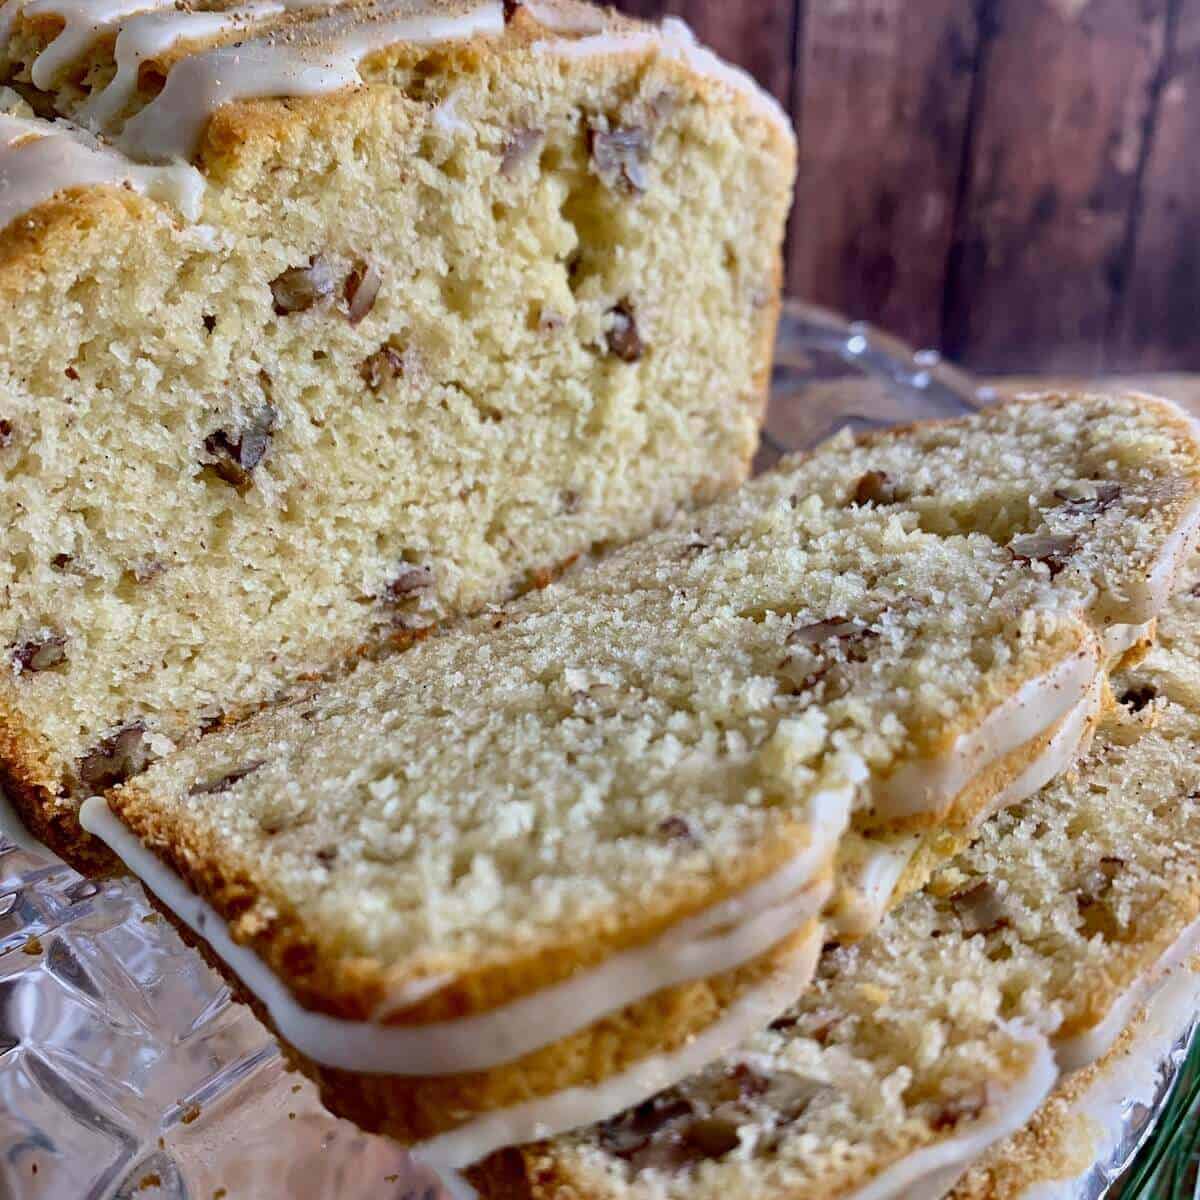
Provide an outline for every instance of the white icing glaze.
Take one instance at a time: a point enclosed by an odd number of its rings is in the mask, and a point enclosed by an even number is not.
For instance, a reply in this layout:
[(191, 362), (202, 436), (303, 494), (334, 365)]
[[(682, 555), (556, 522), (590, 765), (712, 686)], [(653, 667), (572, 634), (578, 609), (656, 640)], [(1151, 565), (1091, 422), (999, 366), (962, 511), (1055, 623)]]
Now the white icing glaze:
[(303, 26), (303, 39), (265, 37), (209, 49), (183, 59), (172, 68), (162, 92), (125, 125), (117, 143), (138, 161), (160, 162), (191, 157), (210, 118), (218, 108), (233, 101), (267, 97), (316, 95), (363, 84), (358, 67), (370, 53), (400, 42), (426, 44), (466, 39), (479, 34), (499, 34), (505, 25), (500, 0), (489, 0), (457, 15), (424, 11), (415, 0), (392, 0), (387, 5), (338, 11)]
[(207, 939), (215, 952), (265, 1005), (282, 1037), (310, 1058), (334, 1067), (373, 1074), (435, 1075), (480, 1070), (514, 1059), (571, 1034), (603, 1016), (666, 987), (728, 971), (757, 958), (816, 915), (829, 897), (828, 865), (849, 817), (851, 786), (817, 792), (809, 803), (810, 844), (784, 867), (746, 891), (677, 924), (647, 944), (611, 955), (606, 961), (541, 990), (484, 1013), (461, 1019), (406, 1027), (341, 1019), (301, 1008), (276, 974), (250, 949), (234, 942), (223, 919), (127, 830), (99, 797), (86, 800), (79, 815), (82, 826), (110, 846), (133, 872), (190, 927)]
[(699, 44), (688, 26), (679, 18), (664, 18), (660, 30), (639, 30), (619, 32), (603, 32), (577, 39), (564, 38), (535, 43), (535, 51), (564, 58), (579, 59), (629, 53), (653, 53), (685, 63), (691, 70), (718, 83), (730, 91), (747, 99), (756, 110), (794, 140), (794, 133), (790, 119), (773, 95), (763, 90), (748, 73), (723, 61), (711, 51)]
[[(1186, 1032), (1200, 1007), (1200, 976), (1190, 969), (1182, 969), (1156, 994), (1130, 1039), (1110, 1061), (1104, 1061), (1081, 1093), (1070, 1102), (1064, 1120), (1083, 1118), (1092, 1132), (1090, 1156), (1094, 1161), (1108, 1161), (1125, 1136), (1127, 1114), (1138, 1106), (1152, 1104), (1156, 1095), (1161, 1064), (1180, 1036)], [(1078, 1200), (1089, 1172), (1070, 1178), (1038, 1181), (1020, 1191), (1020, 1200)]]
[(747, 991), (717, 1020), (676, 1051), (643, 1059), (631, 1068), (589, 1087), (576, 1087), (479, 1117), (459, 1128), (413, 1147), (415, 1155), (437, 1167), (462, 1167), (478, 1160), (497, 1148), (549, 1137), (602, 1119), (637, 1104), (726, 1054), (785, 1010), (810, 982), (822, 946), (823, 930), (818, 924), (797, 950), (787, 968), (763, 986)]
[[(834, 932), (844, 937), (862, 937), (878, 926), (885, 913), (893, 892), (923, 840), (921, 835), (891, 834), (865, 835), (847, 834), (839, 848), (838, 873), (835, 890), (836, 903), (829, 918)], [(1104, 679), (1098, 675), (1087, 695), (1070, 710), (1040, 753), (994, 799), (974, 820), (976, 826), (993, 814), (1032, 796), (1074, 763), (1091, 728), (1091, 722), (1102, 702)]]
[(182, 163), (163, 167), (141, 166), (89, 139), (82, 131), (39, 119), (0, 114), (0, 229), (66, 189), (98, 186), (125, 187), (175, 207), (186, 218), (193, 221), (199, 215), (204, 186), (203, 177), (193, 168)]
[(1072, 1037), (1056, 1039), (1054, 1049), (1061, 1069), (1065, 1072), (1077, 1070), (1102, 1057), (1140, 1009), (1160, 990), (1171, 975), (1200, 951), (1200, 917), (1187, 926), (1153, 966), (1136, 980), (1111, 1007), (1104, 1019), (1089, 1029)]
[(1063, 719), (1041, 752), (999, 794), (976, 821), (981, 821), (1005, 808), (1017, 804), (1035, 794), (1073, 764), (1092, 728), (1092, 720), (1099, 711), (1103, 701), (1105, 679), (1101, 676), (1095, 680), (1088, 694)]
[(447, 136), (453, 136), (459, 134), (470, 134), (471, 126), (457, 114), (456, 104), (461, 97), (461, 92), (456, 91), (451, 94), (434, 109), (431, 119), (433, 126)]
[(120, 25), (114, 51), (117, 72), (106, 86), (96, 89), (75, 113), (75, 120), (97, 132), (107, 129), (134, 97), (137, 91), (139, 71), (144, 63), (164, 55), (182, 43), (212, 38), (228, 30), (254, 24), (285, 12), (284, 3), (262, 2), (227, 12), (148, 12), (134, 16)]
[(973, 728), (960, 734), (944, 754), (902, 764), (895, 772), (874, 784), (873, 799), (876, 811), (884, 820), (943, 811), (975, 775), (992, 763), (1054, 726), (1084, 699), (1093, 685), (1100, 666), (1101, 649), (1097, 641), (1090, 640), (1084, 650), (1065, 658), (1042, 675), (1029, 679)]
[(113, 32), (121, 19), (135, 13), (173, 5), (174, 0), (26, 0), (21, 9), (21, 15), (28, 18), (49, 16), (61, 18), (64, 23), (63, 29), (37, 57), (32, 66), (30, 75), (35, 87), (50, 89), (68, 68), (82, 57), (102, 35)]
[(877, 927), (886, 912), (894, 890), (923, 840), (920, 834), (866, 836), (850, 833), (845, 836), (839, 849), (834, 906), (829, 918), (832, 930), (838, 936), (848, 938), (863, 937)]
[(1195, 549), (1200, 538), (1200, 500), (1196, 500), (1187, 510), (1183, 518), (1166, 540), (1150, 571), (1143, 577), (1137, 578), (1132, 582), (1129, 595), (1119, 614), (1122, 620), (1128, 622), (1146, 622), (1152, 619), (1162, 610), (1170, 595), (1176, 575)]
[(1152, 620), (1137, 624), (1112, 624), (1102, 631), (1102, 643), (1106, 657), (1111, 660), (1122, 654), (1152, 634)]
[(865, 1185), (846, 1195), (844, 1200), (936, 1200), (946, 1193), (975, 1158), (997, 1141), (1023, 1126), (1046, 1097), (1057, 1078), (1054, 1057), (1043, 1036), (1028, 1029), (1020, 1029), (1022, 1040), (1028, 1041), (1034, 1051), (1028, 1072), (1003, 1095), (990, 1090), (988, 1106), (982, 1119), (971, 1124), (960, 1133), (911, 1153), (886, 1168)]
[(470, 1183), (467, 1179), (456, 1170), (445, 1167), (438, 1167), (436, 1172), (443, 1187), (448, 1193), (452, 1200), (479, 1200), (479, 1193)]

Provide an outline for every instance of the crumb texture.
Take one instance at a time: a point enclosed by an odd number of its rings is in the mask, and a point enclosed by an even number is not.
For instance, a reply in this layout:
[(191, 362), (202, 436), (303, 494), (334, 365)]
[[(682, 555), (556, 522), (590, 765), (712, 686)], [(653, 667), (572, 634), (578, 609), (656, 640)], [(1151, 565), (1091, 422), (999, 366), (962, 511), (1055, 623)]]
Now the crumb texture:
[[(464, 972), (569, 945), (613, 946), (637, 939), (763, 875), (808, 844), (813, 797), (850, 788), (855, 808), (871, 807), (870, 778), (943, 746), (1027, 681), (1093, 644), (1081, 615), (1094, 593), (1075, 576), (1013, 557), (1009, 532), (930, 532), (916, 504), (856, 502), (846, 466), (867, 454), (919, 466), (926, 479), (951, 478), (980, 427), (998, 428), (1043, 429), (1064, 405), (1046, 400), (1035, 422), (1021, 404), (937, 431), (900, 434), (865, 449), (839, 442), (756, 481), (737, 495), (520, 600), (445, 629), (407, 651), (235, 728), (213, 734), (155, 768), (113, 800), (126, 820), (161, 843), (186, 842), (192, 858), (240, 863), (262, 903), (242, 919), (244, 934), (269, 947), (272, 914), (296, 913), (326, 961), (374, 961), (389, 978)], [(1048, 511), (1071, 461), (1065, 440), (1046, 452), (1040, 432), (1025, 448), (1026, 492), (1040, 488)], [(1069, 439), (1119, 421), (1152, 427), (1163, 418), (1154, 407), (1118, 400), (1066, 404), (1068, 415), (1090, 406), (1094, 420), (1063, 423)], [(1124, 547), (1097, 524), (1119, 584)], [(1164, 454), (1160, 472), (1183, 468)], [(1085, 439), (1082, 469), (1094, 469)], [(1081, 534), (1081, 553), (1098, 553)]]
[[(86, 794), (134, 772), (204, 721), (254, 705), (370, 646), (521, 591), (590, 547), (628, 539), (744, 477), (761, 415), (777, 297), (778, 251), (792, 176), (791, 145), (735, 95), (656, 52), (563, 64), (534, 50), (539, 28), (526, 16), (495, 38), (386, 48), (362, 66), (364, 86), (309, 99), (251, 101), (218, 110), (197, 157), (205, 185), (196, 223), (151, 199), (112, 188), (66, 194), (10, 226), (0, 239), (0, 722), (68, 793)], [(35, 85), (32, 69), (57, 27), (32, 15), (18, 21), (0, 59), (0, 77), (40, 111), (80, 119), (116, 71), (112, 37), (95, 40), (84, 68)], [(127, 102), (130, 115), (150, 103), (193, 44), (144, 64)], [(236, 27), (204, 38), (237, 39)]]
[[(538, 1197), (566, 1194), (600, 1198), (814, 1197), (847, 1194), (902, 1155), (963, 1131), (997, 1102), (1017, 1066), (1005, 1023), (1017, 1019), (1056, 1038), (1072, 1037), (1096, 1025), (1200, 912), (1200, 877), (1193, 853), (1200, 830), (1199, 709), (1161, 695), (1143, 703), (1137, 691), (1195, 679), (1194, 637), (1113, 681), (1124, 702), (1106, 719), (1075, 773), (987, 823), (977, 841), (936, 874), (928, 889), (907, 899), (872, 937), (824, 954), (815, 984), (796, 1007), (736, 1053), (634, 1110), (584, 1131), (496, 1159), (478, 1173)], [(962, 1183), (956, 1197), (994, 1196), (997, 1178), (1015, 1189), (1051, 1170), (1068, 1173), (1074, 1163), (1068, 1084), (1013, 1141), (998, 1148)], [(1190, 590), (1200, 574), (1194, 562), (1163, 619), (1167, 629), (1182, 629), (1195, 602)]]

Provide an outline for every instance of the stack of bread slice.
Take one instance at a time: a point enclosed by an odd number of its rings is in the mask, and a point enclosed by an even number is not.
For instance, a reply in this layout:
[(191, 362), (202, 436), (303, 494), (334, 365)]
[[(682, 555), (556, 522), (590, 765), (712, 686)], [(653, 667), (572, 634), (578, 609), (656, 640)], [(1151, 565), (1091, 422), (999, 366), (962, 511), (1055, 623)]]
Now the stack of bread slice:
[(495, 1156), (476, 1175), (485, 1195), (594, 1198), (753, 1197), (759, 1200), (944, 1194), (965, 1200), (1070, 1192), (1070, 1182), (1116, 1143), (1125, 1111), (1157, 1077), (1161, 1055), (1195, 1016), (1200, 995), (1200, 725), (1197, 612), (1198, 561), (1162, 620), (1172, 635), (1144, 664), (1113, 679), (1122, 702), (1102, 719), (1089, 749), (1072, 773), (986, 823), (974, 844), (936, 872), (927, 889), (906, 899), (869, 938), (824, 953), (813, 986), (797, 1005), (722, 1061), (617, 1117), (553, 1141)]
[[(1061, 1067), (1096, 1056), (1153, 985), (1137, 985), (1193, 918), (1186, 804), (1150, 820), (1130, 778), (1184, 794), (1198, 674), (1184, 598), (1162, 616), (1200, 529), (1200, 443), (1178, 409), (1147, 397), (1048, 396), (1004, 404), (964, 420), (837, 439), (743, 487), (765, 399), (796, 146), (780, 107), (671, 20), (655, 27), (567, 0), (208, 0), (5, 0), (0, 28), (0, 776), (34, 830), (92, 868), (121, 857), (259, 1009), (334, 1109), (476, 1176), (493, 1193), (576, 1196), (893, 1194), (919, 1179), (948, 1181), (1040, 1104)], [(963, 1179), (981, 1195), (1030, 1157), (1019, 1149)], [(1052, 1139), (1055, 1108), (1027, 1138)]]
[[(464, 1166), (501, 1147), (572, 1128), (644, 1101), (762, 1030), (805, 990), (825, 939), (865, 933), (999, 807), (1013, 804), (1069, 765), (1106, 702), (1107, 667), (1147, 634), (1197, 533), (1200, 455), (1191, 424), (1170, 404), (1143, 398), (1045, 397), (1000, 406), (966, 420), (835, 441), (750, 483), (735, 496), (569, 574), (547, 589), (441, 629), (414, 646), (201, 739), (81, 811), (85, 827), (108, 843), (229, 967), (339, 1113), (415, 1144), (435, 1162)], [(964, 1052), (1022, 1074), (1036, 1043), (980, 1019)]]

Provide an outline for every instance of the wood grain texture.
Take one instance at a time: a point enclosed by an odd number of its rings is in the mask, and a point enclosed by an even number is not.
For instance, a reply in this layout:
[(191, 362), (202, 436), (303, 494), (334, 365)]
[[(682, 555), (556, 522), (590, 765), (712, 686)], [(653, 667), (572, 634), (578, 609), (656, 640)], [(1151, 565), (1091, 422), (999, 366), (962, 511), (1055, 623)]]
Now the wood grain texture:
[(935, 346), (980, 370), (1034, 369), (1079, 371), (1200, 368), (1200, 169), (1192, 165), (1200, 139), (1200, 0), (617, 0), (617, 8), (641, 17), (681, 16), (723, 56), (746, 67), (791, 111), (800, 139), (800, 176), (788, 247), (788, 291), (875, 323), (913, 342)]
[(1104, 344), (1135, 201), (1137, 173), (1155, 79), (1164, 53), (1167, 0), (1004, 0), (991, 6), (994, 27), (985, 33), (970, 158), (945, 304), (943, 346), (949, 354), (978, 367), (998, 369), (1034, 364), (1048, 370), (1097, 369), (1104, 360)]
[(1157, 111), (1144, 171), (1130, 268), (1116, 316), (1110, 362), (1136, 364), (1142, 369), (1200, 369), (1200, 144), (1200, 0), (1179, 0), (1170, 36)]
[(801, 157), (789, 258), (789, 291), (882, 326), (917, 344), (936, 345), (978, 37), (978, 24), (973, 5), (957, 0), (846, 0), (838, 4), (809, 0), (803, 10), (796, 100)]

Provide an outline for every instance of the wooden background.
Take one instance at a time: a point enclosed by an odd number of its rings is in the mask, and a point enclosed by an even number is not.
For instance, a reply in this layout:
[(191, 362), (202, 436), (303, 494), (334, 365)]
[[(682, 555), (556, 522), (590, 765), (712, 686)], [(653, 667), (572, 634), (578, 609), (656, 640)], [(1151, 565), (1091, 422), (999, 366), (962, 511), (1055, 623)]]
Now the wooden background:
[(979, 371), (1200, 370), (1200, 0), (617, 0), (617, 7), (639, 16), (681, 15), (717, 52), (749, 69), (792, 113), (800, 142), (800, 173), (788, 247), (788, 291), (878, 323), (912, 342), (936, 347)]

